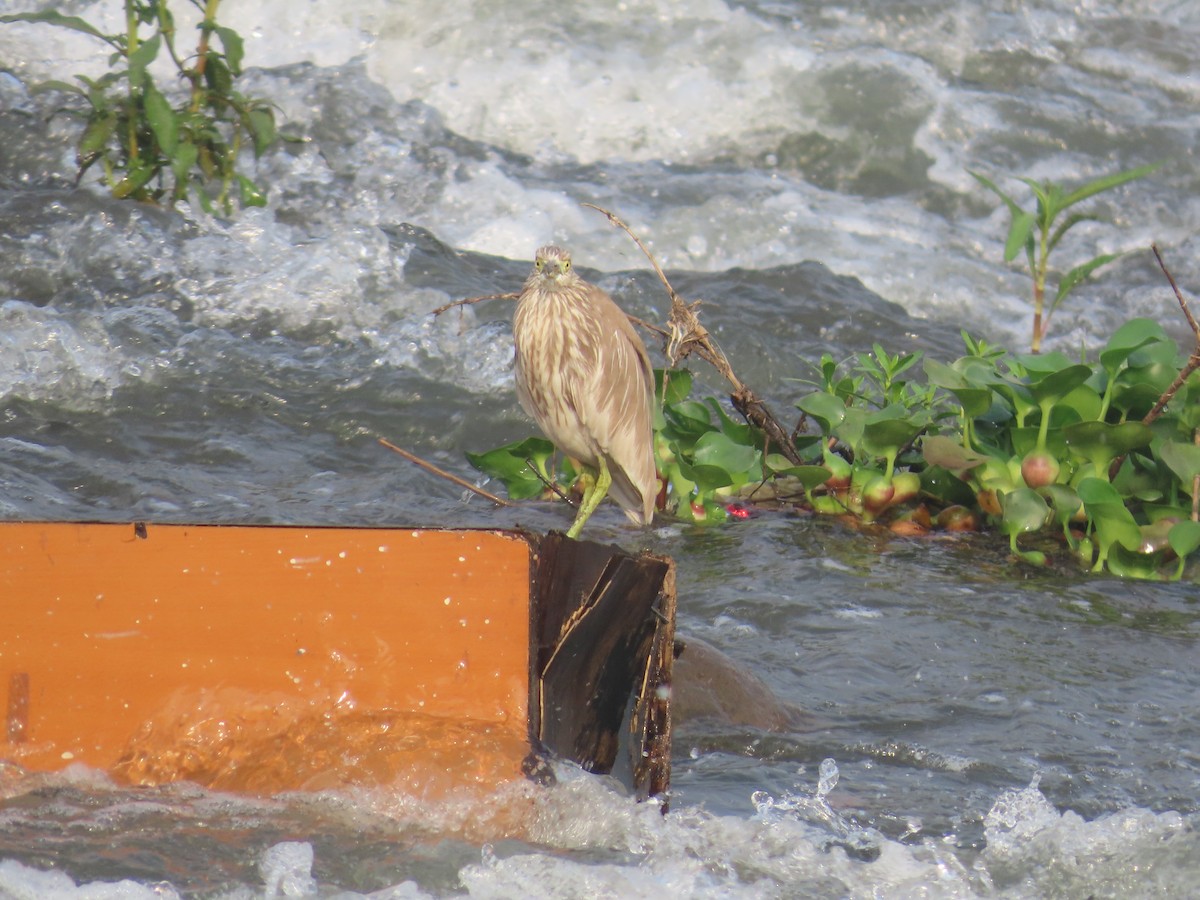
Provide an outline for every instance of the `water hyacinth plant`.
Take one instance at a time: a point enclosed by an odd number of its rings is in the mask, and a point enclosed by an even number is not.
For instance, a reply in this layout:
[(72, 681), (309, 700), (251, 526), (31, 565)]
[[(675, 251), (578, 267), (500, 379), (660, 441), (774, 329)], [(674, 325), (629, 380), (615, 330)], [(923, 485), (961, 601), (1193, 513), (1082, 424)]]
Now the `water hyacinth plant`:
[[(242, 147), (246, 145), (259, 157), (276, 138), (275, 114), (267, 102), (241, 95), (233, 86), (242, 71), (243, 41), (236, 31), (217, 23), (218, 0), (189, 0), (201, 15), (195, 52), (180, 54), (174, 16), (165, 0), (124, 0), (125, 31), (107, 35), (83, 19), (53, 10), (0, 16), (0, 22), (42, 23), (87, 34), (112, 47), (108, 72), (95, 80), (78, 74), (73, 82), (54, 80), (38, 85), (35, 90), (56, 90), (82, 99), (84, 107), (64, 107), (63, 112), (81, 116), (85, 122), (76, 151), (80, 177), (93, 166), (100, 166), (104, 182), (114, 196), (172, 205), (195, 194), (204, 210), (231, 213), (235, 193), (242, 207), (265, 205), (265, 191), (237, 168)], [(182, 99), (172, 102), (150, 73), (151, 64), (165, 55), (188, 89)]]
[[(655, 448), (664, 485), (659, 508), (683, 521), (715, 522), (756, 509), (794, 509), (830, 515), (903, 534), (993, 528), (1007, 537), (1014, 556), (1033, 565), (1073, 556), (1090, 571), (1140, 578), (1181, 578), (1190, 555), (1200, 546), (1200, 524), (1195, 513), (1200, 476), (1200, 373), (1185, 379), (1171, 403), (1150, 424), (1142, 421), (1181, 372), (1187, 358), (1155, 321), (1135, 318), (1115, 333), (1094, 360), (1074, 361), (1059, 353), (1013, 355), (963, 333), (967, 354), (948, 364), (924, 359), (925, 383), (908, 379), (922, 361), (920, 354), (891, 356), (880, 345), (853, 360), (846, 371), (828, 356), (821, 359), (819, 388), (796, 401), (811, 429), (794, 440), (803, 462), (798, 466), (772, 449), (762, 430), (732, 419), (717, 398), (691, 399), (691, 374), (682, 370), (658, 373), (659, 405)], [(576, 473), (569, 463), (555, 473), (550, 463), (554, 448), (542, 439), (531, 439), (469, 458), (478, 469), (506, 484), (513, 498), (569, 493)]]

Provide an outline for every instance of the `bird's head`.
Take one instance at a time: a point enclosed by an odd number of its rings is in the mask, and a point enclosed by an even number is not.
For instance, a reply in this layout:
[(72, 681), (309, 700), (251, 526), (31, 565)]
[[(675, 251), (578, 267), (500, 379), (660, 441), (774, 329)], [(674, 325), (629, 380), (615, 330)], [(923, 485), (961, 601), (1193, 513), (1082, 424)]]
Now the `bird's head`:
[(554, 285), (568, 285), (577, 280), (569, 252), (563, 248), (551, 245), (547, 245), (538, 250), (535, 257), (533, 276)]

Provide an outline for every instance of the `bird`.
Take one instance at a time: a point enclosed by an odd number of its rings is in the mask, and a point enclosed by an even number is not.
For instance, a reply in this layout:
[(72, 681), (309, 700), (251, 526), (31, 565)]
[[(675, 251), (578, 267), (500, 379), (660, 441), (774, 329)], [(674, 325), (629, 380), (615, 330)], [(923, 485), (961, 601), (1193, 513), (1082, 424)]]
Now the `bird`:
[(610, 493), (635, 526), (652, 523), (659, 486), (654, 453), (654, 376), (647, 350), (624, 312), (606, 292), (577, 275), (568, 250), (549, 244), (537, 250), (534, 265), (520, 293), (513, 323), (516, 388), (520, 404), (557, 448), (597, 474), (586, 490), (567, 536), (575, 539), (605, 495)]

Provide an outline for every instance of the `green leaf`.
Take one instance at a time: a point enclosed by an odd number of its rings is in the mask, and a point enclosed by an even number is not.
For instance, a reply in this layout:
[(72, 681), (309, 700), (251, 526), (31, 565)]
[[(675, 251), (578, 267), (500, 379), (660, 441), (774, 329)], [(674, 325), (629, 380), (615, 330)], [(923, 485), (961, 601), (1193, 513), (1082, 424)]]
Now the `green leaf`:
[(241, 75), (241, 64), (244, 54), (244, 47), (242, 38), (237, 32), (228, 27), (218, 26), (213, 29), (220, 39), (229, 68), (233, 75)]
[(82, 159), (86, 159), (103, 150), (107, 144), (117, 125), (117, 117), (115, 113), (110, 112), (104, 115), (92, 118), (89, 122), (80, 140), (79, 149), (79, 155)]
[(1061, 191), (1051, 182), (1040, 183), (1028, 177), (1020, 177), (1020, 180), (1029, 186), (1037, 199), (1037, 217), (1039, 224), (1048, 227), (1055, 217), (1057, 212), (1057, 204), (1053, 202), (1054, 198), (1060, 195)]
[(144, 108), (147, 121), (162, 151), (169, 157), (174, 155), (178, 142), (178, 118), (169, 103), (153, 82), (147, 79), (144, 88)]
[(696, 400), (684, 400), (663, 408), (664, 419), (668, 424), (669, 436), (695, 439), (701, 435), (714, 430), (711, 420), (710, 409), (704, 402)]
[(1159, 456), (1180, 481), (1185, 492), (1191, 494), (1195, 477), (1200, 473), (1200, 447), (1192, 443), (1187, 443), (1176, 441), (1165, 441), (1159, 449)]
[(129, 196), (138, 197), (141, 188), (145, 186), (159, 171), (158, 166), (144, 165), (131, 165), (125, 177), (112, 188), (112, 195), (119, 200)]
[(466, 456), (471, 465), (485, 474), (501, 481), (512, 499), (524, 499), (540, 495), (546, 487), (526, 460), (531, 460), (546, 478), (546, 461), (554, 454), (554, 445), (542, 437), (531, 437), (478, 455), (467, 451)]
[(929, 435), (922, 440), (922, 452), (924, 460), (931, 466), (937, 466), (958, 473), (971, 469), (985, 462), (987, 457), (965, 448), (960, 441), (941, 435)]
[(100, 31), (82, 18), (64, 15), (55, 11), (41, 11), (0, 16), (0, 23), (11, 23), (20, 22), (49, 24), (88, 34), (116, 46), (115, 38)]
[(1035, 403), (1040, 404), (1048, 402), (1056, 402), (1084, 383), (1093, 374), (1090, 366), (1079, 364), (1069, 366), (1044, 376), (1028, 386)]
[(840, 423), (833, 430), (833, 434), (850, 448), (855, 454), (859, 452), (865, 426), (869, 416), (867, 411), (860, 407), (853, 406), (845, 408), (845, 412)]
[(1085, 508), (1094, 526), (1097, 539), (1103, 553), (1114, 545), (1118, 545), (1135, 552), (1139, 550), (1142, 538), (1140, 530), (1132, 516), (1124, 506), (1119, 504), (1088, 505), (1085, 501)]
[(1037, 380), (1045, 376), (1074, 365), (1075, 361), (1059, 351), (1022, 354), (1013, 354), (1011, 358), (1012, 362), (1027, 374), (1031, 380)]
[(1041, 488), (1039, 492), (1048, 497), (1053, 507), (1055, 516), (1061, 523), (1066, 524), (1082, 506), (1082, 502), (1075, 490), (1066, 485), (1058, 484), (1052, 484)]
[(1153, 437), (1152, 430), (1140, 422), (1132, 421), (1117, 424), (1094, 420), (1075, 423), (1062, 428), (1063, 440), (1070, 449), (1081, 457), (1105, 468), (1116, 457), (1147, 446)]
[(1100, 414), (1103, 404), (1102, 396), (1089, 384), (1084, 383), (1059, 400), (1055, 410), (1056, 415), (1060, 416), (1058, 425), (1065, 425), (1075, 421), (1101, 418)]
[(1014, 217), (1024, 214), (1022, 208), (1009, 196), (1005, 193), (990, 179), (975, 171), (968, 170), (969, 174), (985, 187), (997, 195), (1007, 206)]
[(1126, 549), (1119, 541), (1112, 545), (1112, 551), (1107, 560), (1109, 572), (1119, 577), (1129, 579), (1160, 580), (1162, 576), (1158, 570), (1158, 564), (1161, 560), (1161, 553), (1145, 553), (1140, 550), (1136, 551)]
[(1138, 363), (1161, 349), (1169, 350), (1174, 357), (1174, 343), (1169, 341), (1151, 343), (1134, 351), (1129, 357), (1126, 368), (1117, 373), (1112, 392), (1112, 406), (1125, 412), (1128, 418), (1142, 418), (1179, 374), (1179, 367), (1172, 363), (1160, 362)]
[[(1008, 430), (1014, 455), (1022, 458), (1029, 453), (1038, 449), (1039, 427), (1013, 427)], [(1045, 451), (1056, 458), (1061, 458), (1066, 451), (1060, 428), (1047, 428)]]
[(255, 156), (260, 157), (276, 139), (277, 134), (274, 116), (270, 109), (260, 107), (249, 110), (244, 119), (247, 128), (253, 140)]
[[(1077, 494), (1086, 507), (1096, 507), (1106, 505), (1116, 505), (1124, 509), (1124, 501), (1115, 488), (1108, 482), (1099, 478), (1089, 477), (1081, 480), (1076, 489)], [(1132, 523), (1132, 515), (1129, 519)]]
[(175, 181), (186, 181), (196, 161), (197, 150), (196, 145), (189, 140), (185, 140), (175, 147), (175, 154), (170, 161), (170, 171), (175, 177)]
[[(675, 404), (686, 399), (691, 390), (693, 382), (692, 372), (686, 369), (676, 369), (670, 370), (656, 369), (654, 373), (656, 384), (656, 395), (660, 403)], [(666, 393), (664, 397), (664, 379), (666, 384)]]
[(1118, 258), (1119, 254), (1102, 254), (1082, 264), (1071, 269), (1060, 281), (1054, 301), (1049, 305), (1050, 312), (1054, 311), (1066, 296), (1082, 281), (1096, 269)]
[(932, 359), (926, 359), (923, 365), (930, 384), (950, 391), (960, 403), (966, 416), (973, 418), (980, 416), (987, 412), (992, 403), (993, 392), (990, 386), (983, 386), (971, 383), (966, 375), (951, 367)]
[(937, 499), (944, 505), (961, 505), (967, 507), (973, 506), (976, 500), (974, 491), (958, 477), (957, 473), (941, 466), (929, 465), (920, 473), (922, 491)]
[(1051, 512), (1044, 499), (1036, 492), (1026, 487), (1004, 493), (1001, 499), (1002, 514), (1001, 529), (1011, 536), (1016, 534), (1039, 530), (1044, 526)]
[(846, 415), (847, 407), (843, 401), (833, 395), (822, 392), (816, 392), (800, 399), (796, 404), (799, 409), (816, 420), (825, 434), (831, 434), (834, 428), (842, 422)]
[(156, 34), (138, 46), (134, 52), (128, 56), (128, 76), (131, 87), (139, 90), (147, 80), (146, 68), (154, 61), (159, 50), (161, 41), (160, 35)]
[(1075, 213), (1065, 219), (1054, 231), (1047, 243), (1047, 254), (1051, 253), (1061, 240), (1064, 235), (1068, 232), (1076, 225), (1086, 221), (1098, 221), (1100, 217), (1094, 214), (1082, 213)]
[(189, 139), (179, 143), (171, 160), (171, 169), (176, 182), (176, 197), (181, 198), (187, 195), (186, 185), (192, 168), (196, 162), (198, 149)]
[(878, 457), (893, 455), (910, 442), (924, 427), (908, 418), (890, 418), (874, 418), (863, 425), (862, 446), (868, 452)]
[(1087, 477), (1081, 480), (1076, 490), (1093, 525), (1100, 551), (1100, 555), (1097, 561), (1097, 569), (1102, 565), (1114, 544), (1119, 544), (1129, 550), (1138, 551), (1141, 545), (1141, 531), (1133, 517), (1112, 485), (1098, 478)]
[(712, 431), (702, 436), (695, 444), (692, 456), (695, 466), (708, 466), (721, 469), (730, 476), (730, 483), (741, 483), (749, 480), (761, 478), (760, 452), (753, 448), (735, 441), (722, 432)]
[(30, 89), (30, 94), (38, 94), (53, 91), (76, 94), (85, 97), (89, 95), (80, 85), (52, 79), (32, 85)]
[(1103, 177), (1078, 188), (1064, 199), (1062, 206), (1066, 208), (1102, 192), (1106, 191), (1133, 180), (1146, 176), (1161, 167), (1162, 161)]
[(1013, 260), (1016, 256), (1032, 239), (1032, 231), (1035, 225), (1035, 218), (1032, 214), (1023, 211), (1014, 215), (1005, 245), (1004, 258), (1006, 262)]
[(1173, 551), (1181, 558), (1190, 554), (1200, 547), (1200, 523), (1189, 520), (1185, 520), (1176, 523), (1170, 530), (1168, 534), (1168, 541)]
[(1150, 343), (1169, 340), (1161, 325), (1157, 321), (1146, 318), (1135, 318), (1122, 325), (1110, 338), (1099, 357), (1102, 366), (1111, 379), (1134, 351)]
[(224, 105), (226, 99), (232, 91), (232, 75), (228, 66), (220, 54), (215, 51), (210, 51), (206, 56), (206, 60), (204, 73), (206, 82), (212, 94), (209, 99), (209, 105), (215, 107)]
[(827, 467), (819, 465), (793, 465), (783, 454), (773, 453), (768, 454), (764, 462), (767, 468), (776, 476), (783, 476), (796, 478), (806, 490), (810, 490), (824, 483), (831, 477), (832, 473)]
[(1140, 419), (1152, 408), (1162, 392), (1152, 384), (1142, 383), (1124, 383), (1123, 378), (1125, 373), (1121, 373), (1122, 377), (1113, 392), (1111, 403), (1112, 407), (1123, 412), (1127, 418)]
[(756, 448), (763, 446), (764, 442), (763, 432), (745, 422), (733, 420), (715, 397), (709, 397), (706, 402), (716, 412), (718, 429), (733, 441)]
[(716, 489), (732, 485), (735, 481), (725, 467), (700, 464), (690, 464), (680, 458), (677, 462), (680, 473), (689, 481), (695, 484), (698, 496), (702, 498)]
[(266, 192), (255, 183), (244, 175), (238, 174), (237, 178), (239, 189), (239, 200), (242, 207), (263, 207), (267, 205), (267, 199)]

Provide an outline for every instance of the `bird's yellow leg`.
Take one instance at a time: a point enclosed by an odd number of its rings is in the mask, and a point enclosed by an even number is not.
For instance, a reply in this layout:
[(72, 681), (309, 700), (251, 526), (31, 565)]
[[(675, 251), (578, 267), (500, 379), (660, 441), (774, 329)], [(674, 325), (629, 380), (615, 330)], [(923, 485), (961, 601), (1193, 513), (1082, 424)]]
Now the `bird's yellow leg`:
[(599, 460), (599, 469), (596, 479), (589, 489), (585, 491), (575, 519), (566, 535), (573, 539), (577, 538), (587, 520), (606, 495), (611, 484), (612, 478), (605, 461), (602, 456)]

